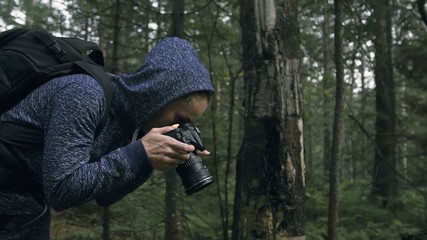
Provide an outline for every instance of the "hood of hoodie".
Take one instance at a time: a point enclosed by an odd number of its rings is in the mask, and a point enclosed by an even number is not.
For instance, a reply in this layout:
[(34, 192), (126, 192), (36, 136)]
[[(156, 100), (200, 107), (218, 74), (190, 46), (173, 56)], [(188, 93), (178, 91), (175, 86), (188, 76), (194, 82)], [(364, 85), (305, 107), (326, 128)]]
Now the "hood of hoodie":
[(193, 46), (187, 41), (183, 39), (175, 37), (170, 37), (162, 40), (148, 53), (141, 67), (132, 73), (115, 75), (111, 76), (115, 90), (112, 105), (113, 110), (119, 118), (124, 119), (126, 126), (133, 129), (140, 128), (159, 111), (169, 103), (176, 99), (191, 93), (199, 91), (203, 91), (214, 92), (208, 71), (201, 62)]

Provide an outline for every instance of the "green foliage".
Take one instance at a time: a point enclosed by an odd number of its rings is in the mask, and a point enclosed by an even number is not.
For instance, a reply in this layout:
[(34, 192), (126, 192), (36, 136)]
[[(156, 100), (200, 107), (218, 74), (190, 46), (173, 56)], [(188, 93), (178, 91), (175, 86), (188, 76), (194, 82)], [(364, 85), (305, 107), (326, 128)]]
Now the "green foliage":
[[(347, 1), (344, 8), (344, 47), (346, 94), (345, 116), (344, 125), (340, 198), (340, 239), (400, 239), (404, 236), (425, 236), (427, 217), (427, 173), (427, 127), (426, 123), (427, 103), (426, 93), (427, 88), (426, 55), (427, 36), (424, 25), (414, 16), (411, 4), (398, 0), (393, 9), (394, 35), (393, 50), (396, 77), (398, 158), (399, 196), (394, 202), (395, 209), (384, 209), (370, 198), (375, 130), (375, 96), (373, 80), (373, 70), (374, 64), (372, 38), (372, 11), (369, 6), (369, 1)], [(242, 129), (243, 101), (242, 97), (243, 81), (241, 69), (241, 42), (238, 1), (207, 1), (186, 1), (184, 22), (185, 37), (195, 45), (203, 62), (209, 68), (216, 91), (209, 109), (197, 124), (201, 128), (203, 141), (212, 154), (202, 159), (216, 179), (215, 183), (207, 189), (193, 196), (180, 195), (183, 208), (183, 230), (185, 239), (223, 239), (223, 231), (229, 234), (231, 225), (235, 182), (236, 153), (240, 145)], [(84, 38), (98, 42), (105, 51), (107, 68), (130, 72), (141, 64), (145, 55), (155, 42), (170, 33), (172, 1), (120, 1), (119, 22), (120, 36), (114, 43), (116, 1), (82, 0), (53, 1), (60, 6), (52, 6), (46, 1), (0, 0), (0, 30), (20, 26), (43, 27), (59, 35)], [(304, 133), (307, 186), (306, 219), (306, 239), (325, 239), (327, 228), (328, 196), (327, 153), (332, 146), (325, 146), (326, 139), (331, 136), (332, 119), (335, 91), (333, 53), (333, 5), (331, 1), (298, 0), (301, 47), (303, 51), (301, 70), (304, 96)], [(164, 207), (165, 189), (164, 174), (156, 172), (144, 185), (121, 201), (110, 207), (112, 239), (164, 239)], [(92, 202), (60, 213), (55, 213), (52, 225), (52, 239), (99, 239), (102, 234), (102, 209)], [(113, 66), (113, 46), (118, 46), (118, 66)]]
[[(411, 190), (403, 191), (397, 200), (400, 204), (400, 208), (393, 213), (388, 209), (380, 207), (369, 199), (370, 183), (366, 181), (358, 181), (352, 184), (348, 182), (342, 182), (340, 189), (340, 196), (339, 231), (340, 239), (356, 240), (363, 239), (400, 239), (404, 236), (421, 236), (426, 233), (426, 229), (425, 222), (427, 221), (426, 208), (427, 201), (422, 195)], [(306, 224), (306, 234), (309, 239), (324, 239), (323, 237), (327, 235), (328, 187), (325, 183), (325, 185), (311, 186), (307, 188), (308, 200), (306, 204), (307, 217)], [(424, 205), (424, 209), (419, 208)]]

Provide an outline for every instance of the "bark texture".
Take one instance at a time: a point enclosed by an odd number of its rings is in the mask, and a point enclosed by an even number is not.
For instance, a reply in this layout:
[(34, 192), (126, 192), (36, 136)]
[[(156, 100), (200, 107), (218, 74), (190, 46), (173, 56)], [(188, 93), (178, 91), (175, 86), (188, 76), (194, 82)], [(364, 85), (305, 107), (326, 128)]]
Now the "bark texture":
[(245, 126), (243, 143), (238, 155), (237, 172), (237, 183), (235, 203), (235, 215), (233, 227), (233, 239), (285, 239), (304, 238), (305, 167), (303, 149), (302, 93), (299, 72), (300, 67), (299, 50), (299, 32), (297, 20), (297, 8), (295, 2), (291, 0), (279, 1), (270, 0), (264, 1), (253, 0), (249, 1), (241, 0), (241, 15), (243, 42), (243, 55), (245, 90)]

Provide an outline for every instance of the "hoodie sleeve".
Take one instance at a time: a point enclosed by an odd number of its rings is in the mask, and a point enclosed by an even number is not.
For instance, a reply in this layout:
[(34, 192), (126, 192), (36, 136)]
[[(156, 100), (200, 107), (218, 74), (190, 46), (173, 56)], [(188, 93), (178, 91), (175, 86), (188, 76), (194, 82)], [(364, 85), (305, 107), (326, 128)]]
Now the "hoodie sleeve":
[(152, 170), (144, 154), (143, 145), (132, 144), (115, 150), (104, 156), (98, 162), (89, 162), (91, 149), (93, 142), (95, 130), (103, 115), (105, 104), (104, 95), (100, 85), (93, 79), (85, 79), (81, 82), (79, 78), (91, 78), (84, 75), (73, 75), (69, 85), (65, 87), (51, 99), (50, 110), (50, 120), (45, 129), (45, 140), (43, 162), (43, 184), (45, 196), (52, 207), (56, 210), (63, 210), (97, 198), (99, 203), (110, 204), (120, 199), (143, 183), (149, 176)]
[(109, 194), (103, 197), (96, 199), (97, 203), (102, 206), (110, 205), (118, 201), (128, 194), (128, 193), (132, 192), (142, 184), (150, 177), (153, 170), (152, 166), (149, 162), (145, 149), (141, 141), (138, 140), (120, 149), (128, 162), (130, 166), (136, 177), (135, 181), (124, 188), (118, 190), (113, 194)]

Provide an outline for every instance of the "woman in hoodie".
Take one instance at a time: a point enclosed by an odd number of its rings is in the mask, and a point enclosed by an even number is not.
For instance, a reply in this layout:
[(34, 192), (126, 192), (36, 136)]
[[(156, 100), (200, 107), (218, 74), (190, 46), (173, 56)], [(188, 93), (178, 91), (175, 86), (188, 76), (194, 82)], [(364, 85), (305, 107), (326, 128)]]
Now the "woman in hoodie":
[[(144, 183), (149, 177), (154, 169), (163, 170), (174, 168), (189, 158), (189, 152), (194, 151), (194, 146), (186, 144), (165, 135), (172, 130), (175, 123), (192, 122), (198, 119), (206, 109), (213, 90), (208, 72), (199, 59), (191, 43), (179, 38), (164, 38), (148, 54), (142, 66), (131, 74), (110, 75), (114, 90), (108, 122), (98, 135), (94, 133), (106, 110), (106, 102), (102, 88), (96, 80), (89, 75), (79, 74), (60, 77), (50, 81), (35, 90), (22, 101), (11, 109), (0, 116), (0, 125), (5, 122), (10, 122), (42, 129), (44, 142), (40, 149), (28, 149), (16, 146), (10, 149), (31, 171), (34, 180), (41, 185), (40, 191), (8, 191), (0, 190), (0, 239), (49, 239), (50, 214), (49, 208), (60, 211), (95, 199), (99, 205), (108, 205), (118, 201)], [(131, 142), (132, 136), (143, 136), (135, 141)]]

